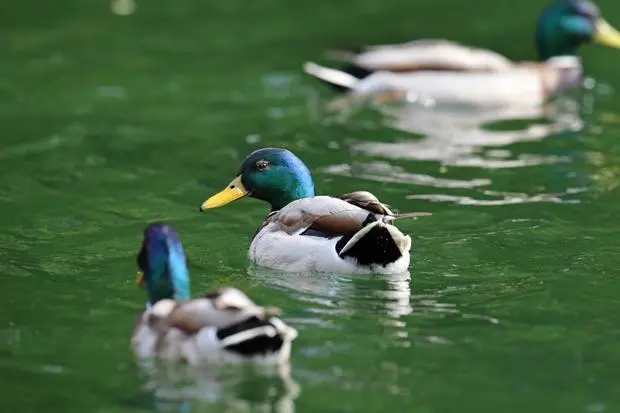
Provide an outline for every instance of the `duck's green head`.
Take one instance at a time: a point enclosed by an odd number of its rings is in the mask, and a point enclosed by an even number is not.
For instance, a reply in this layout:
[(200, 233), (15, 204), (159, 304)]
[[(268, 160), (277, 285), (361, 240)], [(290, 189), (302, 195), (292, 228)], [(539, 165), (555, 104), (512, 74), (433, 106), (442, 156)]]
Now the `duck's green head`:
[(200, 209), (203, 211), (207, 209), (220, 207), (247, 195), (270, 203), (272, 211), (278, 210), (295, 200), (315, 196), (314, 185), (311, 173), (304, 163), (290, 151), (278, 148), (264, 148), (251, 153), (243, 162), (236, 177), (224, 190), (213, 196), (203, 203)]
[(148, 225), (144, 232), (142, 246), (136, 260), (140, 269), (138, 282), (141, 287), (146, 287), (151, 305), (162, 299), (188, 300), (190, 296), (190, 280), (184, 250), (179, 237), (175, 230), (167, 224), (157, 222)]
[(582, 44), (591, 42), (620, 49), (620, 33), (606, 22), (601, 16), (599, 8), (592, 2), (588, 0), (559, 0), (554, 3), (544, 10), (538, 21), (536, 33), (536, 42), (540, 59), (546, 60), (551, 57), (567, 55), (575, 55), (577, 47)]

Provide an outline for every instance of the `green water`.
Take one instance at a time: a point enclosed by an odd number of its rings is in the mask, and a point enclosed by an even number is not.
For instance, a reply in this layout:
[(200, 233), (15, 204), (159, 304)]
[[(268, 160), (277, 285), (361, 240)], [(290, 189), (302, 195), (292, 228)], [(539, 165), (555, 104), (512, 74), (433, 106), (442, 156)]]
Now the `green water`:
[[(473, 128), (423, 137), (385, 124), (377, 112), (361, 110), (347, 118), (325, 114), (321, 107), (332, 95), (328, 89), (300, 73), (300, 63), (335, 45), (393, 42), (422, 37), (445, 37), (496, 50), (516, 59), (534, 58), (532, 28), (540, 2), (433, 0), (352, 1), (299, 3), (281, 0), (245, 1), (140, 1), (129, 17), (113, 13), (108, 2), (65, 0), (45, 2), (27, 0), (0, 5), (0, 42), (4, 56), (0, 65), (0, 268), (3, 304), (0, 310), (0, 362), (3, 408), (8, 412), (258, 411), (337, 412), (411, 411), (416, 412), (620, 412), (620, 331), (618, 257), (620, 99), (612, 90), (620, 85), (620, 52), (591, 46), (582, 50), (588, 73), (599, 85), (585, 97), (576, 97), (580, 109), (550, 120), (565, 125), (544, 139), (523, 139), (503, 132), (527, 128), (528, 122), (503, 122), (482, 136)], [(153, 220), (165, 220), (178, 228), (187, 249), (196, 293), (228, 283), (243, 289), (258, 302), (279, 306), (301, 334), (294, 345), (291, 382), (249, 374), (208, 374), (183, 393), (160, 391), (171, 373), (161, 372), (159, 390), (149, 385), (129, 354), (128, 339), (146, 297), (135, 285), (135, 258), (144, 225)], [(231, 180), (245, 154), (261, 146), (284, 146), (296, 152), (314, 171), (319, 192), (331, 195), (365, 188), (399, 209), (433, 211), (432, 217), (399, 224), (415, 237), (410, 281), (404, 277), (294, 276), (250, 267), (246, 254), (250, 237), (266, 212), (266, 205), (248, 199), (205, 214), (197, 212), (201, 202)], [(608, 1), (600, 3), (610, 23), (620, 25), (620, 6)]]

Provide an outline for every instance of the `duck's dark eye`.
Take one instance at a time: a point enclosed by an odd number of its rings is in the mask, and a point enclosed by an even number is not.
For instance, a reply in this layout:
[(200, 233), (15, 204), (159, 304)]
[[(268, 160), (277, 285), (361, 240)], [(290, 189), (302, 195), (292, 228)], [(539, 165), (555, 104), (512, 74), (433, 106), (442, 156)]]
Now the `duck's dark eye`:
[(260, 160), (256, 162), (256, 169), (259, 171), (263, 171), (269, 168), (270, 167), (270, 163), (268, 161), (264, 160)]

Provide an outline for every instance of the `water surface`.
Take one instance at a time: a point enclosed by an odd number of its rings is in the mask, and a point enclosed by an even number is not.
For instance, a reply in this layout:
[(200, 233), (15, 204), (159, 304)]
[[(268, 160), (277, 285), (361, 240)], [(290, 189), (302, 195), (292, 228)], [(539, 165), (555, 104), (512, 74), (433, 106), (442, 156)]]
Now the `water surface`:
[[(300, 73), (301, 64), (333, 46), (393, 42), (423, 37), (445, 37), (499, 51), (514, 59), (533, 59), (532, 25), (541, 2), (477, 1), (476, 6), (457, 0), (312, 2), (159, 0), (98, 2), (70, 0), (43, 2), (27, 0), (0, 6), (0, 37), (4, 56), (0, 71), (0, 270), (4, 303), (0, 312), (0, 362), (5, 410), (16, 412), (260, 411), (335, 412), (409, 411), (414, 412), (614, 412), (620, 410), (618, 238), (620, 153), (620, 98), (614, 91), (620, 84), (620, 53), (592, 46), (582, 49), (587, 71), (602, 86), (547, 113), (444, 115), (437, 111), (362, 110), (342, 116), (327, 113), (324, 106), (333, 96), (328, 89)], [(245, 154), (262, 146), (284, 146), (294, 151), (313, 169), (319, 192), (332, 195), (365, 188), (400, 210), (432, 211), (433, 217), (400, 223), (404, 231), (414, 235), (414, 257), (409, 274), (390, 277), (322, 275), (300, 277), (251, 267), (246, 256), (250, 236), (267, 211), (262, 203), (247, 199), (207, 214), (198, 213), (198, 204), (231, 180)], [(129, 335), (146, 297), (135, 285), (135, 257), (144, 225), (153, 220), (166, 220), (180, 231), (190, 260), (195, 294), (226, 283), (238, 286), (261, 303), (279, 306), (299, 332), (289, 378), (235, 372), (138, 369), (128, 349)], [(610, 22), (620, 25), (620, 6), (607, 2), (600, 3)]]

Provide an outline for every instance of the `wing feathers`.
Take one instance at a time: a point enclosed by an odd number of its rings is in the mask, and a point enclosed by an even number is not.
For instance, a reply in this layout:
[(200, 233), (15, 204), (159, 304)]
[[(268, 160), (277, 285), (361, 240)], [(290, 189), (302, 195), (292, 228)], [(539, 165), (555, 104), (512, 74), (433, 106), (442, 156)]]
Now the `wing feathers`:
[(200, 298), (178, 304), (165, 320), (167, 326), (179, 329), (189, 334), (194, 334), (204, 327), (211, 327), (222, 328), (253, 316), (261, 319), (265, 318), (268, 314), (277, 313), (276, 309), (260, 307), (250, 301), (251, 305), (242, 308), (234, 306), (217, 307), (219, 302), (203, 298)]
[(513, 63), (504, 56), (489, 50), (469, 47), (453, 41), (429, 39), (423, 39), (400, 44), (367, 46), (358, 54), (340, 51), (329, 53), (329, 57), (335, 60), (341, 60), (353, 63), (369, 70), (377, 71), (381, 70), (394, 71), (437, 70), (470, 71), (493, 71), (509, 69)]
[(280, 229), (290, 234), (312, 227), (328, 233), (342, 234), (343, 232), (360, 229), (369, 212), (341, 199), (327, 196), (317, 196), (312, 198), (307, 198), (298, 200), (291, 203), (272, 216), (273, 222), (277, 222)]
[(431, 214), (417, 212), (402, 214), (395, 214), (387, 205), (380, 202), (372, 193), (365, 191), (358, 191), (345, 194), (339, 197), (319, 196), (297, 200), (291, 203), (276, 213), (269, 216), (267, 220), (278, 224), (273, 230), (283, 231), (289, 234), (298, 234), (308, 229), (316, 230), (322, 233), (334, 235), (341, 235), (357, 231), (364, 227), (369, 222), (369, 214), (373, 216), (372, 221), (376, 220), (389, 223), (398, 218), (407, 218), (430, 215)]

